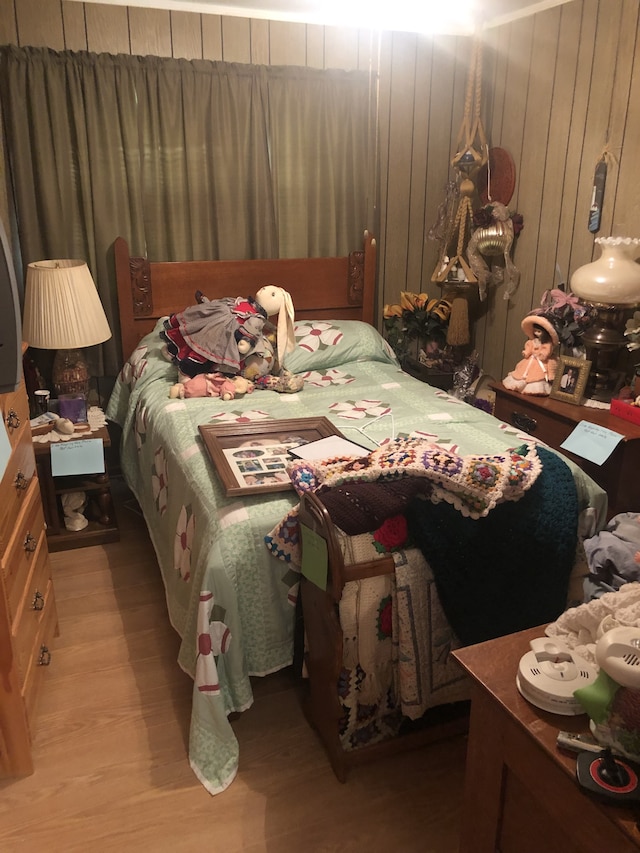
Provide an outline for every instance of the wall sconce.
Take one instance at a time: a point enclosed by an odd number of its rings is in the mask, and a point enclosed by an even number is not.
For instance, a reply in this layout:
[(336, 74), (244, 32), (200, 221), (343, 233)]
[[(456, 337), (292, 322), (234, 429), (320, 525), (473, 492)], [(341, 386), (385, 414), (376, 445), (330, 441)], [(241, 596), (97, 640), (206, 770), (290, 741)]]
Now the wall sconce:
[(42, 260), (29, 264), (27, 269), (23, 329), (23, 337), (31, 347), (44, 349), (57, 350), (52, 368), (52, 381), (58, 395), (69, 394), (86, 398), (89, 390), (89, 374), (82, 348), (99, 344), (111, 337), (111, 331), (95, 285), (87, 265), (83, 260)]
[(625, 322), (630, 310), (640, 303), (640, 265), (633, 260), (640, 254), (640, 238), (607, 237), (594, 240), (603, 250), (600, 258), (577, 269), (571, 277), (570, 289), (583, 302), (591, 306), (594, 314), (594, 322), (584, 331), (583, 340), (592, 367), (586, 396), (604, 402), (609, 402), (616, 390), (614, 369), (618, 354), (627, 342), (624, 334)]

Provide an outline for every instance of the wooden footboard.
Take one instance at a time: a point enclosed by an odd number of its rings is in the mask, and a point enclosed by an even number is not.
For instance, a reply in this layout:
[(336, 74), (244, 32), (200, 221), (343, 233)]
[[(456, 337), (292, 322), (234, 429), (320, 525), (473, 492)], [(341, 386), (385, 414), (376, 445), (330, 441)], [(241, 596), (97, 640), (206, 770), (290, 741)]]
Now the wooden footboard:
[(392, 556), (350, 565), (345, 564), (330, 516), (319, 497), (312, 493), (305, 493), (300, 502), (299, 521), (324, 539), (327, 545), (328, 561), (327, 587), (325, 591), (302, 575), (300, 584), (305, 636), (304, 658), (309, 682), (304, 693), (303, 708), (309, 722), (317, 731), (323, 743), (336, 776), (342, 782), (346, 781), (349, 766), (385, 753), (411, 748), (458, 734), (466, 730), (468, 722), (468, 703), (431, 709), (425, 716), (423, 725), (414, 728), (411, 732), (385, 742), (350, 750), (344, 750), (340, 737), (340, 720), (342, 713), (338, 692), (338, 681), (343, 665), (343, 634), (339, 619), (338, 608), (345, 584), (350, 581), (394, 573), (395, 565)]
[(324, 539), (327, 543), (328, 561), (327, 590), (323, 589), (301, 576), (301, 597), (306, 641), (304, 656), (309, 682), (304, 708), (308, 720), (318, 732), (327, 751), (333, 770), (340, 781), (345, 782), (351, 753), (343, 749), (339, 735), (339, 722), (342, 711), (339, 700), (337, 687), (343, 659), (343, 636), (337, 609), (345, 584), (349, 581), (395, 572), (392, 557), (349, 566), (345, 565), (330, 516), (319, 498), (314, 493), (307, 493), (301, 498), (299, 521)]

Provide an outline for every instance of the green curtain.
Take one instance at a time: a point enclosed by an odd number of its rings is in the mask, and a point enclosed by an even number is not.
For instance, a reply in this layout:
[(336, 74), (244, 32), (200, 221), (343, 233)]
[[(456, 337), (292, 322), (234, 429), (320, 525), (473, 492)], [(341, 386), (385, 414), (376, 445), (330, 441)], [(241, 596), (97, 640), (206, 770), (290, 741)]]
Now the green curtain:
[(373, 145), (369, 143), (369, 79), (366, 73), (101, 54), (8, 46), (1, 48), (0, 93), (23, 265), (45, 258), (72, 257), (88, 261), (115, 337), (89, 353), (93, 375), (116, 375), (120, 363), (112, 247), (115, 236), (125, 236), (133, 254), (147, 255), (153, 260), (226, 259), (344, 255), (360, 244), (367, 216), (367, 177)]

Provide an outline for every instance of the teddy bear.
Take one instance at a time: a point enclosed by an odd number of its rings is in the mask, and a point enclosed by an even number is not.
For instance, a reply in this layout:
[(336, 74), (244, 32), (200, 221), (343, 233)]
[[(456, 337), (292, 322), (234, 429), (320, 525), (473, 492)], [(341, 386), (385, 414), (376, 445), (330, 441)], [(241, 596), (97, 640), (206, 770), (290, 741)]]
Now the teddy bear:
[(227, 377), (220, 373), (202, 373), (192, 377), (183, 377), (183, 381), (174, 384), (171, 388), (169, 394), (170, 398), (219, 397), (223, 400), (227, 401), (254, 391), (254, 384), (243, 376)]
[(304, 379), (300, 376), (296, 376), (286, 369), (280, 370), (274, 349), (274, 335), (269, 332), (264, 332), (260, 343), (245, 360), (245, 366), (243, 370), (243, 375), (254, 383), (256, 389), (263, 390), (271, 390), (280, 393), (296, 393), (304, 387)]

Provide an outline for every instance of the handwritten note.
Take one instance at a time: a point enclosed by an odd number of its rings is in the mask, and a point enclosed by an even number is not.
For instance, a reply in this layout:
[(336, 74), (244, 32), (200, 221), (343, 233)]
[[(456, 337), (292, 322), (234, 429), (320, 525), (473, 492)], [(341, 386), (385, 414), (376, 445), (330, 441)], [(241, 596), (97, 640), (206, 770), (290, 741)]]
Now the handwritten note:
[(73, 440), (51, 445), (51, 468), (53, 477), (86, 474), (104, 473), (105, 469), (102, 439), (84, 439), (82, 440)]
[(609, 457), (615, 448), (624, 437), (622, 434), (590, 422), (581, 421), (559, 447), (601, 466)]
[(328, 554), (326, 541), (318, 534), (304, 524), (300, 524), (302, 543), (302, 561), (301, 570), (303, 575), (314, 584), (325, 591), (327, 587), (328, 567)]

